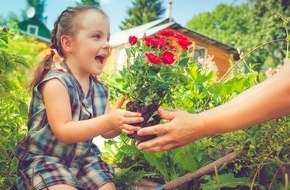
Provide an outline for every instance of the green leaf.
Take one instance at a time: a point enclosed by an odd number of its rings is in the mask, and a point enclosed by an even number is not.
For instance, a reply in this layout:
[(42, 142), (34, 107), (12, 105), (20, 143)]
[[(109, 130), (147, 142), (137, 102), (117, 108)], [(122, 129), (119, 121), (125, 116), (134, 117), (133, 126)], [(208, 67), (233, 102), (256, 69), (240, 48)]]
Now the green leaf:
[(188, 82), (188, 78), (187, 77), (183, 75), (179, 75), (180, 80), (183, 84), (187, 84)]
[(120, 151), (121, 151), (127, 155), (133, 156), (135, 155), (139, 155), (142, 153), (135, 147), (137, 146), (126, 145), (122, 145), (124, 146), (120, 147)]
[(227, 187), (234, 188), (238, 186), (249, 186), (251, 185), (251, 181), (247, 178), (245, 177), (237, 178), (231, 173), (227, 174), (224, 174), (218, 175), (219, 180), (219, 184), (217, 184), (217, 182), (215, 179), (207, 177), (204, 179), (208, 181), (207, 183), (201, 185), (203, 190), (207, 190), (218, 189), (223, 187)]
[(4, 146), (2, 142), (0, 142), (0, 157), (5, 160), (9, 160), (10, 158), (5, 146)]
[(198, 68), (197, 64), (194, 64), (190, 65), (188, 68), (187, 66), (187, 71), (192, 79), (195, 80), (197, 80)]
[(168, 168), (166, 164), (166, 162), (163, 157), (158, 157), (160, 156), (160, 152), (158, 155), (158, 153), (154, 154), (155, 153), (149, 153), (145, 151), (142, 151), (144, 156), (146, 160), (151, 166), (155, 167), (157, 171), (159, 171), (162, 175), (164, 179), (166, 182), (171, 180), (174, 179), (170, 176), (176, 176), (176, 173), (173, 167)]
[(152, 178), (160, 176), (158, 174), (154, 172), (150, 172), (142, 170), (134, 171), (133, 168), (136, 167), (137, 167), (137, 165), (133, 165), (132, 167), (121, 169), (121, 171), (116, 174), (115, 179), (115, 183), (118, 185), (116, 186), (120, 186), (120, 184), (126, 184), (134, 182), (134, 181), (139, 180), (146, 177), (147, 178)]
[(6, 33), (2, 31), (0, 33), (0, 48), (7, 48), (8, 46), (8, 37)]
[(184, 57), (186, 58), (181, 59), (179, 63), (179, 67), (180, 66), (184, 67), (187, 66), (189, 59), (189, 57)]

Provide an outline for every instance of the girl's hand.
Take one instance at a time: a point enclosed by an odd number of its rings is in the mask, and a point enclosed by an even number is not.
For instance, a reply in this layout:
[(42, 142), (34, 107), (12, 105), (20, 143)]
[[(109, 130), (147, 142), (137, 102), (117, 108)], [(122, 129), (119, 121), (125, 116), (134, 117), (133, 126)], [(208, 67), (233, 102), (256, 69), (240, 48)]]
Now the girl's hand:
[(114, 130), (121, 131), (124, 133), (128, 134), (132, 134), (140, 129), (140, 127), (137, 127), (129, 124), (139, 123), (143, 121), (143, 118), (140, 113), (128, 111), (121, 109), (122, 106), (125, 100), (124, 96), (123, 98), (122, 96), (114, 107), (107, 115), (108, 119), (107, 119), (110, 124), (110, 125)]

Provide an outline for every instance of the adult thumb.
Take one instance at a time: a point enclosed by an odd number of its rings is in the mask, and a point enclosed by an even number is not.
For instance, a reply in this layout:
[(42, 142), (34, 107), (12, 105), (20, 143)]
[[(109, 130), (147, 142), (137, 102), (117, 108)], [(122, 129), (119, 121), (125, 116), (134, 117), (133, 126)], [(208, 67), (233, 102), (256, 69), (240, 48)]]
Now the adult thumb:
[(121, 108), (125, 100), (125, 98), (123, 95), (117, 102), (114, 107), (116, 109)]
[(158, 109), (158, 113), (161, 118), (166, 120), (170, 120), (174, 119), (174, 118), (176, 115), (176, 110), (170, 110), (159, 107)]

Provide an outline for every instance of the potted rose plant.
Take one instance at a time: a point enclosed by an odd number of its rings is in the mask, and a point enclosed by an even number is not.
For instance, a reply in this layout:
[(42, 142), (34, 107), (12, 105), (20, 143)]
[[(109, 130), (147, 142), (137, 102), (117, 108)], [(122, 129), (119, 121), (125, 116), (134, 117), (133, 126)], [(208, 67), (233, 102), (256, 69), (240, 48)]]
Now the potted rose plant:
[[(127, 61), (121, 73), (122, 80), (124, 81), (124, 88), (126, 93), (126, 97), (129, 102), (125, 105), (127, 110), (140, 112), (144, 118), (144, 122), (136, 124), (137, 125), (143, 127), (154, 125), (160, 122), (160, 118), (156, 112), (158, 107), (163, 104), (168, 104), (173, 101), (173, 93), (181, 82), (185, 80), (185, 68), (191, 60), (189, 56), (190, 48), (192, 44), (185, 36), (172, 30), (162, 30), (152, 36), (148, 36), (144, 35), (143, 39), (138, 40), (136, 36), (130, 36), (128, 40), (129, 42), (129, 46), (126, 50), (127, 56)], [(129, 137), (143, 141), (155, 137), (153, 136), (142, 138), (135, 133)]]

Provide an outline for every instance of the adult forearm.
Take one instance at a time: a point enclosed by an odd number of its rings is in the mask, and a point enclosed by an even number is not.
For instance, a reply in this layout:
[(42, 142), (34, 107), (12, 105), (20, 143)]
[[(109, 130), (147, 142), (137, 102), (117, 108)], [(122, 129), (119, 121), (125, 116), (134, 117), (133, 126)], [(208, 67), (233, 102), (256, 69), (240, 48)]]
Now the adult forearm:
[(290, 77), (283, 72), (245, 91), (227, 103), (205, 112), (201, 114), (203, 118), (204, 124), (208, 129), (210, 134), (222, 133), (236, 130), (246, 128), (258, 123), (281, 117), (290, 113)]

